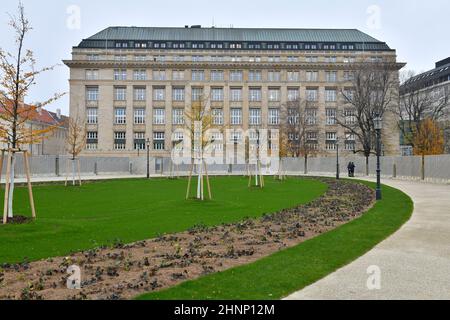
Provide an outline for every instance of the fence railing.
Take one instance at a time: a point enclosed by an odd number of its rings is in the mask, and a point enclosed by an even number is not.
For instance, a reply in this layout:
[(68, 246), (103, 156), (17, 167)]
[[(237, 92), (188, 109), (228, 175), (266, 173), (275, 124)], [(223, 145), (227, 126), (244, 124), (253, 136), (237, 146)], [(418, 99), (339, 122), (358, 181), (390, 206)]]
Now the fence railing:
[[(147, 160), (145, 155), (140, 157), (80, 157), (80, 170), (82, 176), (105, 175), (145, 175), (147, 171)], [(382, 176), (404, 179), (421, 180), (421, 157), (414, 156), (404, 157), (381, 157), (381, 168)], [(33, 177), (62, 177), (73, 172), (68, 156), (34, 156), (29, 159)], [(450, 182), (450, 155), (440, 155), (438, 156), (427, 156), (425, 162), (425, 180), (433, 182)], [(168, 175), (173, 174), (186, 175), (190, 168), (190, 164), (173, 165), (170, 158), (152, 158), (150, 160), (150, 174)], [(336, 172), (336, 158), (332, 157), (308, 158), (307, 173), (312, 174), (328, 174)], [(210, 164), (207, 170), (212, 174), (244, 174), (248, 171), (246, 164)], [(354, 162), (356, 166), (355, 172), (357, 176), (364, 176), (366, 171), (365, 158), (360, 156), (339, 157), (340, 170), (343, 176), (346, 175), (348, 162)], [(282, 158), (282, 170), (289, 174), (303, 174), (305, 170), (305, 162), (303, 158)], [(24, 177), (23, 157), (19, 154), (16, 158), (15, 175), (19, 177)], [(369, 160), (369, 175), (376, 175), (376, 158), (372, 156)], [(278, 172), (278, 167), (271, 165), (263, 168), (263, 174), (273, 174)], [(4, 162), (2, 177), (6, 170), (6, 164)]]

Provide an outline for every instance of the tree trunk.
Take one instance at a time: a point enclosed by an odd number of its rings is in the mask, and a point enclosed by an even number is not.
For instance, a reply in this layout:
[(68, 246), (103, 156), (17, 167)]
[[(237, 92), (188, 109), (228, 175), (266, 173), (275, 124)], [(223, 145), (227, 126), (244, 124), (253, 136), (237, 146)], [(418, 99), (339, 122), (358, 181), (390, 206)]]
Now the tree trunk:
[(10, 187), (8, 203), (8, 218), (13, 218), (14, 214), (13, 213), (13, 200), (14, 192), (15, 180), (14, 182), (15, 174), (15, 154), (13, 151), (12, 155), (11, 160), (10, 183)]
[(425, 180), (425, 154), (422, 154), (421, 163), (421, 179), (424, 180)]
[(366, 158), (366, 176), (369, 176), (369, 156), (364, 157)]

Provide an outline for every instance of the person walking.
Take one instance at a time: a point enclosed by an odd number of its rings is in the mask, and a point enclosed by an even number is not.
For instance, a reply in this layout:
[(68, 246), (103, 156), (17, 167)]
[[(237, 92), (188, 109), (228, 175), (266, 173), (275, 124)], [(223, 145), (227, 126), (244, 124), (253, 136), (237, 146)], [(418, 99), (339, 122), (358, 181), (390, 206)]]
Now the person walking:
[(353, 161), (352, 163), (351, 161), (350, 166), (350, 177), (355, 177), (355, 169), (356, 167)]

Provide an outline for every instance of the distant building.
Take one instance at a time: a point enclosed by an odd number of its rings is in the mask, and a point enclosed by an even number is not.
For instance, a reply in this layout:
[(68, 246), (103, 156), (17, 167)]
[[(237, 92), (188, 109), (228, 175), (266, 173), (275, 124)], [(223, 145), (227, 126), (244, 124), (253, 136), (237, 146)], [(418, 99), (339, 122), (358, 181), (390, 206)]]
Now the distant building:
[[(443, 60), (436, 62), (434, 69), (428, 71), (415, 76), (408, 80), (400, 88), (400, 96), (403, 97), (412, 91), (415, 92), (427, 89), (430, 89), (437, 93), (442, 92), (446, 97), (450, 97), (450, 57)], [(444, 129), (444, 134), (446, 149), (446, 153), (450, 153), (450, 101), (445, 111), (444, 116), (441, 120)], [(413, 154), (412, 147), (406, 143), (404, 138), (401, 133), (400, 140), (400, 146), (402, 155), (408, 156)]]
[[(39, 143), (27, 145), (26, 149), (33, 155), (61, 155), (66, 154), (66, 140), (68, 129), (68, 117), (61, 114), (60, 108), (56, 113), (48, 111), (43, 108), (37, 108), (32, 113), (30, 117), (31, 120), (27, 121), (26, 126), (31, 130), (41, 130), (51, 126), (56, 126), (56, 128), (44, 139)], [(3, 144), (2, 148), (7, 148), (7, 146)], [(0, 112), (4, 112), (1, 109)]]
[[(385, 43), (355, 29), (283, 29), (203, 28), (199, 26), (181, 28), (133, 27), (110, 27), (84, 40), (72, 49), (72, 59), (63, 62), (70, 68), (70, 115), (83, 117), (87, 125), (87, 145), (84, 153), (94, 155), (131, 156), (146, 148), (146, 139), (150, 140), (152, 156), (169, 156), (172, 146), (172, 133), (178, 128), (183, 127), (185, 110), (191, 101), (203, 94), (210, 96), (215, 125), (228, 124), (237, 131), (257, 128), (272, 129), (279, 128), (282, 108), (292, 101), (299, 99), (308, 103), (308, 142), (322, 155), (335, 155), (337, 147), (337, 142), (341, 140), (343, 153), (351, 153), (360, 147), (355, 137), (336, 123), (337, 114), (345, 114), (349, 121), (355, 121), (355, 111), (344, 100), (340, 93), (351, 86), (351, 67), (356, 62), (396, 62), (396, 52)], [(384, 124), (385, 154), (399, 155), (399, 136), (397, 123), (394, 117), (386, 115)], [(217, 137), (225, 144), (226, 137)], [(398, 92), (398, 86), (391, 89)]]

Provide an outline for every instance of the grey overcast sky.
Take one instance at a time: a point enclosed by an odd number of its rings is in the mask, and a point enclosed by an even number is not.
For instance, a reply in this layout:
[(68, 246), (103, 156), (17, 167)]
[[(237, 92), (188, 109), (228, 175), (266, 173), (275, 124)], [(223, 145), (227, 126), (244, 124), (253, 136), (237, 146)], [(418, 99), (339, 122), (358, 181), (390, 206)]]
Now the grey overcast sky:
[[(27, 15), (35, 29), (29, 34), (26, 46), (34, 50), (39, 66), (46, 66), (60, 63), (64, 59), (70, 58), (71, 48), (82, 40), (109, 26), (179, 26), (198, 24), (209, 28), (213, 23), (217, 27), (263, 27), (286, 28), (356, 28), (388, 44), (392, 48), (397, 49), (398, 61), (407, 62), (406, 69), (418, 72), (433, 68), (435, 62), (450, 56), (450, 42), (447, 37), (450, 29), (450, 1), (446, 0), (314, 0), (246, 0), (208, 0), (168, 0), (164, 1), (144, 0), (23, 0)], [(42, 101), (54, 93), (68, 91), (68, 69), (63, 64), (55, 70), (38, 78), (38, 83), (27, 98), (27, 102)], [(8, 49), (13, 45), (11, 30), (7, 25), (9, 18), (7, 13), (16, 13), (17, 0), (3, 1), (0, 11), (0, 47)], [(64, 113), (68, 113), (68, 96), (49, 106), (50, 111), (60, 107)], [(72, 7), (79, 8), (80, 16), (79, 28), (74, 18)]]

